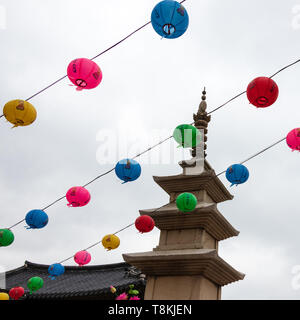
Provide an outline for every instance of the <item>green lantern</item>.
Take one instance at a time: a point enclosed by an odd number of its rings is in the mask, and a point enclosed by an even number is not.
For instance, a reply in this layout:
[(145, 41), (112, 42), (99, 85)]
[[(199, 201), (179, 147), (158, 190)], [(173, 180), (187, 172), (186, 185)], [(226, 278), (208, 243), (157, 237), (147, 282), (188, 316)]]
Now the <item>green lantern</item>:
[(197, 199), (194, 194), (185, 192), (179, 195), (176, 199), (176, 204), (178, 209), (183, 212), (189, 212), (193, 211), (196, 207), (197, 203)]
[(178, 147), (182, 146), (184, 148), (189, 148), (196, 147), (201, 141), (201, 134), (199, 130), (195, 127), (191, 125), (187, 124), (183, 124), (176, 127), (173, 133), (173, 138), (179, 143)]
[(32, 292), (36, 291), (42, 288), (44, 283), (43, 279), (39, 277), (33, 277), (29, 279), (27, 283), (27, 287), (29, 288), (30, 292), (31, 295), (32, 293)]
[(14, 234), (8, 229), (0, 229), (0, 247), (3, 246), (9, 246), (14, 240)]
[(129, 285), (130, 290), (129, 288), (128, 294), (137, 296), (139, 293), (139, 291), (134, 289), (134, 285), (133, 284)]

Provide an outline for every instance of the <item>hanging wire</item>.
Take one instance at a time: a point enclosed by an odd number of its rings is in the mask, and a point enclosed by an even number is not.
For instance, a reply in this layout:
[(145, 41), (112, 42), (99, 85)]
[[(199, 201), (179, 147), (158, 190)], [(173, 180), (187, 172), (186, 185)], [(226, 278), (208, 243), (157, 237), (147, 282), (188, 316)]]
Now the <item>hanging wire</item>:
[[(91, 58), (90, 60), (94, 60), (95, 59), (112, 49), (120, 44), (133, 35), (139, 31), (144, 28), (152, 22), (150, 21), (149, 21), (126, 36), (119, 41), (103, 51)], [(55, 81), (43, 89), (34, 94), (25, 100), (28, 101), (40, 94), (61, 81), (67, 77), (67, 75), (64, 75), (64, 76)], [(182, 3), (186, 1), (187, 0), (183, 0), (179, 3)]]
[[(240, 162), (240, 164), (242, 164), (252, 159), (268, 150), (285, 140), (285, 137), (281, 139), (267, 147), (258, 152), (244, 160), (245, 161)], [(176, 201), (176, 199), (158, 208), (151, 212), (152, 213), (154, 213), (166, 206), (167, 206)], [(134, 225), (136, 223), (132, 223), (114, 233), (114, 235), (115, 235), (130, 227)], [(101, 243), (103, 241), (99, 241), (85, 249), (82, 249), (85, 251)], [(73, 255), (65, 259), (58, 263), (62, 263), (67, 261), (73, 258), (75, 256)], [(216, 175), (217, 177), (225, 173), (227, 171), (225, 170)]]
[(269, 77), (272, 78), (277, 75), (277, 74), (290, 67), (300, 62), (300, 59), (299, 59), (294, 62), (284, 67), (275, 73), (271, 76)]
[[(240, 163), (242, 164), (257, 156), (271, 148), (286, 139), (284, 138), (283, 138), (278, 141), (260, 151), (254, 155), (250, 157), (242, 162)], [(133, 159), (134, 159), (141, 156), (143, 154), (153, 149), (164, 142), (172, 137), (173, 136), (171, 136), (167, 138), (163, 140), (162, 140), (158, 143), (152, 147), (149, 148), (143, 152), (140, 153), (136, 155)], [(84, 187), (92, 183), (98, 179), (114, 171), (115, 167), (98, 176), (84, 185), (82, 186)], [(61, 197), (45, 207), (41, 210), (45, 210), (47, 209), (58, 202), (65, 198), (67, 196), (63, 196)], [(11, 229), (26, 220), (24, 219), (21, 220), (10, 227), (7, 229)], [(218, 176), (226, 172), (226, 171), (227, 170), (223, 171), (216, 176)]]
[[(210, 114), (218, 110), (226, 105), (230, 102), (241, 96), (247, 92), (248, 91), (243, 91), (232, 98), (220, 106), (214, 109), (207, 114)], [(294, 65), (300, 62), (300, 59), (299, 59), (294, 62), (282, 68), (269, 77), (270, 79), (272, 78), (281, 72)]]
[[(242, 164), (243, 164), (248, 161), (259, 155), (275, 146), (276, 145), (285, 140), (286, 139), (285, 137), (281, 139), (267, 147), (251, 156), (245, 160), (239, 163)], [(223, 171), (216, 175), (219, 176), (226, 172), (228, 170), (225, 170)]]
[[(132, 226), (136, 223), (134, 222), (119, 230), (112, 234), (115, 235)], [(156, 212), (166, 206), (167, 206), (172, 203), (176, 201), (177, 200), (174, 200), (158, 208), (151, 212), (152, 214)], [(95, 243), (84, 249), (83, 250), (83, 251), (87, 251), (88, 249), (92, 248), (101, 243), (102, 243), (102, 240)], [(60, 264), (65, 262), (73, 258), (76, 255), (73, 255), (59, 262)]]

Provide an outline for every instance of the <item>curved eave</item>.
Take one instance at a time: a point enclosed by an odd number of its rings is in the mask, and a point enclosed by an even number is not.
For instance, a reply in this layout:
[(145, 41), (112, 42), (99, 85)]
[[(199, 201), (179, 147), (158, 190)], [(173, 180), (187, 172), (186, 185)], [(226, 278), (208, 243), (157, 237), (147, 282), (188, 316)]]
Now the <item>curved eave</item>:
[(239, 233), (224, 217), (218, 210), (216, 205), (203, 203), (197, 204), (196, 209), (189, 213), (183, 213), (178, 210), (175, 203), (171, 203), (164, 207), (157, 209), (140, 210), (140, 215), (149, 215), (154, 219), (156, 227), (162, 230), (170, 230), (187, 229), (202, 228), (219, 241), (232, 237), (237, 236)]
[(133, 265), (138, 268), (144, 273), (151, 276), (159, 276), (202, 275), (218, 285), (222, 286), (244, 279), (245, 275), (239, 272), (232, 267), (221, 258), (217, 254), (216, 250), (212, 249), (191, 249), (187, 250), (156, 251), (148, 252), (123, 254), (123, 257), (126, 262)]
[(163, 189), (169, 194), (174, 193), (189, 192), (193, 191), (206, 190), (208, 194), (212, 199), (216, 203), (222, 202), (228, 200), (232, 200), (233, 196), (229, 192), (219, 178), (215, 174), (214, 170), (205, 171), (199, 175), (186, 175), (180, 174), (178, 175), (161, 177), (157, 176), (153, 176), (154, 181)]

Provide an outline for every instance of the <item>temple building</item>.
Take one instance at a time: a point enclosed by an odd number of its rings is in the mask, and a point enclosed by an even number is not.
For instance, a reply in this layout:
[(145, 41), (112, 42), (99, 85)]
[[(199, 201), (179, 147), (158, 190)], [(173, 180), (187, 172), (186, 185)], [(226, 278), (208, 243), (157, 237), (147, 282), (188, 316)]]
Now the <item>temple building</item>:
[[(219, 179), (210, 165), (206, 160), (207, 127), (211, 117), (206, 113), (206, 93), (204, 88), (202, 99), (197, 114), (194, 114), (194, 124), (202, 133), (202, 142), (191, 150), (192, 159), (188, 161), (183, 161), (179, 163), (183, 170), (183, 174), (161, 177), (154, 177), (154, 181), (170, 196), (169, 203), (159, 208), (144, 210), (140, 210), (140, 215), (149, 215), (154, 219), (156, 226), (161, 232), (158, 246), (149, 252), (123, 254), (124, 260), (129, 264), (136, 267), (148, 276), (145, 291), (145, 300), (221, 300), (221, 290), (222, 286), (244, 279), (244, 275), (233, 268), (218, 255), (218, 247), (219, 241), (238, 235), (239, 233), (223, 216), (217, 209), (217, 204), (234, 198)], [(183, 213), (178, 210), (175, 201), (178, 195), (184, 192), (194, 193), (198, 201), (195, 210), (189, 213)]]

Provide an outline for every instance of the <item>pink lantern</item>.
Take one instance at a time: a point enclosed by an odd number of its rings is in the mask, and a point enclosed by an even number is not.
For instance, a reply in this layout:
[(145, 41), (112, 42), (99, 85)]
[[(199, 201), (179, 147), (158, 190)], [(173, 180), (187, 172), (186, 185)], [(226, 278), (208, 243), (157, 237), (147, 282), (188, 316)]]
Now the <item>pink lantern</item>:
[(300, 151), (300, 128), (296, 128), (292, 130), (288, 133), (288, 134), (286, 138), (286, 142), (288, 146), (292, 149), (292, 151), (296, 150)]
[(86, 252), (88, 251), (82, 250), (84, 251), (80, 251), (76, 253), (74, 257), (74, 261), (80, 266), (82, 266), (89, 263), (91, 261), (91, 257), (90, 253)]
[(125, 292), (123, 293), (118, 296), (117, 296), (115, 300), (127, 300), (128, 298), (128, 296)]
[(79, 207), (84, 206), (89, 202), (91, 197), (89, 191), (83, 187), (79, 186), (76, 186), (69, 189), (66, 195), (66, 197), (69, 203), (66, 205), (73, 207)]
[(74, 60), (69, 63), (67, 70), (67, 74), (70, 80), (73, 84), (77, 86), (77, 90), (90, 89), (97, 87), (100, 83), (102, 79), (102, 73), (100, 68), (94, 61), (84, 58), (80, 58)]

